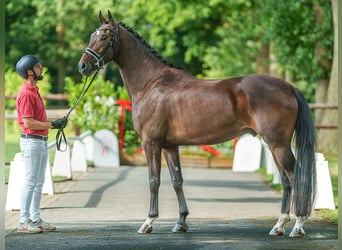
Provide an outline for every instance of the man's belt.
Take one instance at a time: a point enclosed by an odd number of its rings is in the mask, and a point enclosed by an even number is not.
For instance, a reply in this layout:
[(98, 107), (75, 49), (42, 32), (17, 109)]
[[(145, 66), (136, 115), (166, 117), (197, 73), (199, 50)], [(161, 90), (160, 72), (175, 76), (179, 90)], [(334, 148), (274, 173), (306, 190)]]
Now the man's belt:
[(32, 139), (39, 139), (45, 141), (49, 140), (48, 139), (48, 136), (35, 135), (31, 134), (21, 134), (21, 138)]

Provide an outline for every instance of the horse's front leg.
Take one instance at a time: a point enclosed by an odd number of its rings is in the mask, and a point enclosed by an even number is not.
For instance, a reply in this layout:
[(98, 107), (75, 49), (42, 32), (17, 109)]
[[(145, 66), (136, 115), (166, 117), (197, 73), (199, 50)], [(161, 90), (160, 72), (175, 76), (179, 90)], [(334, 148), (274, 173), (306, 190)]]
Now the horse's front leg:
[(143, 145), (145, 153), (147, 160), (149, 172), (150, 197), (150, 207), (148, 217), (139, 229), (138, 232), (141, 233), (152, 233), (152, 224), (155, 219), (157, 219), (159, 211), (158, 210), (158, 195), (160, 184), (161, 159), (161, 147), (157, 144), (151, 142), (145, 143), (144, 141)]
[(177, 196), (179, 207), (179, 218), (176, 225), (175, 226), (172, 231), (176, 233), (179, 232), (186, 232), (188, 228), (187, 224), (186, 223), (186, 217), (189, 213), (184, 194), (183, 189), (183, 180), (181, 170), (178, 147), (174, 148), (162, 149), (169, 169), (169, 170), (172, 183)]

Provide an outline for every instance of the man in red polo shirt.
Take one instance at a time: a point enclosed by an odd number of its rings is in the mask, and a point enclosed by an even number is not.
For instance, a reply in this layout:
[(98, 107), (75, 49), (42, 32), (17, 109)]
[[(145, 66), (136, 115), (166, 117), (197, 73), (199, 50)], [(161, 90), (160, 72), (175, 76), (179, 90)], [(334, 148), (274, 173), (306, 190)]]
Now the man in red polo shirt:
[(67, 118), (61, 118), (51, 122), (48, 121), (44, 104), (40, 96), (37, 82), (43, 79), (42, 73), (43, 69), (38, 59), (31, 55), (26, 55), (21, 58), (16, 65), (16, 69), (21, 76), (25, 79), (24, 83), (16, 99), (16, 105), (19, 125), (21, 126), (22, 130), (20, 141), (20, 146), (24, 160), (25, 178), (21, 195), (20, 216), (20, 223), (17, 229), (18, 233), (39, 233), (43, 231), (55, 231), (56, 227), (42, 220), (40, 216), (40, 205), (42, 193), (42, 189), (45, 179), (45, 173), (48, 156), (47, 139), (48, 141), (48, 130), (52, 128), (64, 128), (67, 123)]

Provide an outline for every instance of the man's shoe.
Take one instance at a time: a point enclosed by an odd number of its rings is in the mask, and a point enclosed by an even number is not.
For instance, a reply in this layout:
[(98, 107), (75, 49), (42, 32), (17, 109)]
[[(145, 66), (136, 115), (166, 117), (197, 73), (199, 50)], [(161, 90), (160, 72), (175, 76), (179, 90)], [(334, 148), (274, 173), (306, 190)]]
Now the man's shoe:
[(56, 231), (56, 227), (45, 221), (41, 219), (39, 219), (41, 220), (33, 223), (33, 224), (43, 231), (46, 232)]
[(29, 221), (28, 221), (24, 223), (20, 223), (17, 229), (17, 232), (20, 233), (28, 233), (32, 234), (41, 233), (43, 231), (39, 226), (34, 224), (30, 219)]

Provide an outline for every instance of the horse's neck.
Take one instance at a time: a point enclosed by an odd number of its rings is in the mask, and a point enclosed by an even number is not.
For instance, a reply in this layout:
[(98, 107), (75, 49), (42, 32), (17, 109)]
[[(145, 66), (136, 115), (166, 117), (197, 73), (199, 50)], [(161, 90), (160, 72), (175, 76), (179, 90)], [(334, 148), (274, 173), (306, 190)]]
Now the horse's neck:
[(160, 74), (161, 71), (166, 65), (153, 56), (148, 50), (148, 49), (144, 44), (123, 28), (120, 32), (119, 41), (118, 40), (119, 48), (119, 53), (116, 61), (119, 67), (121, 76), (125, 86), (133, 103), (139, 94), (143, 91), (146, 85), (147, 85)]

